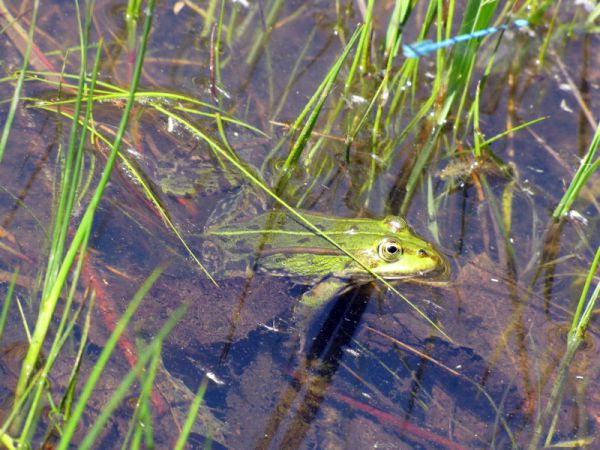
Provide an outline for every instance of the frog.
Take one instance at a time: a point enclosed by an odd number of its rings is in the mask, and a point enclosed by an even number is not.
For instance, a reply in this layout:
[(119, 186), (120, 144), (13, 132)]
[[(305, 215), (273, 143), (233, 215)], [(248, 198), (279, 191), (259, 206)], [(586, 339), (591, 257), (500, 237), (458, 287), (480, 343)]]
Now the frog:
[(167, 162), (161, 162), (155, 169), (156, 172), (154, 177), (159, 188), (164, 194), (177, 198), (191, 199), (197, 196), (201, 196), (205, 197), (223, 193), (228, 190), (235, 190), (241, 185), (237, 177), (231, 176), (229, 172), (216, 169), (213, 162), (197, 160), (190, 162), (175, 159)]
[(218, 278), (242, 276), (255, 272), (287, 278), (295, 283), (311, 286), (302, 296), (301, 303), (308, 309), (319, 308), (329, 300), (343, 293), (352, 287), (369, 283), (375, 280), (373, 273), (387, 281), (407, 280), (432, 276), (443, 277), (449, 273), (449, 267), (445, 257), (430, 243), (414, 232), (405, 219), (398, 216), (388, 216), (382, 219), (337, 217), (306, 211), (299, 211), (301, 215), (357, 259), (353, 259), (284, 210), (264, 212), (244, 220), (207, 226), (202, 234), (204, 239), (201, 255), (211, 271)]
[(204, 144), (190, 136), (184, 140), (173, 140), (171, 134), (163, 136), (166, 141), (157, 141), (149, 134), (147, 140), (147, 151), (145, 155), (136, 155), (138, 162), (147, 178), (152, 184), (155, 191), (179, 200), (183, 199), (188, 200), (198, 197), (208, 197), (237, 189), (244, 181), (226, 165), (222, 158), (217, 158), (206, 150)]
[[(200, 258), (215, 278), (222, 279), (246, 276), (253, 272), (261, 272), (273, 276), (285, 277), (295, 283), (310, 286), (302, 296), (301, 303), (308, 308), (316, 308), (352, 287), (368, 283), (376, 279), (374, 274), (388, 281), (422, 278), (435, 274), (443, 275), (448, 273), (448, 264), (443, 255), (431, 244), (416, 234), (401, 216), (388, 216), (382, 219), (340, 217), (299, 210), (300, 214), (345, 250), (354, 256), (356, 261), (284, 210), (268, 210), (266, 198), (239, 176), (191, 152), (181, 159), (177, 153), (167, 161), (161, 161), (157, 169), (157, 183), (163, 192), (169, 195), (189, 198), (201, 189), (228, 191), (228, 198), (218, 204), (207, 218), (200, 236), (201, 244)], [(258, 178), (258, 171), (247, 164), (247, 169)]]

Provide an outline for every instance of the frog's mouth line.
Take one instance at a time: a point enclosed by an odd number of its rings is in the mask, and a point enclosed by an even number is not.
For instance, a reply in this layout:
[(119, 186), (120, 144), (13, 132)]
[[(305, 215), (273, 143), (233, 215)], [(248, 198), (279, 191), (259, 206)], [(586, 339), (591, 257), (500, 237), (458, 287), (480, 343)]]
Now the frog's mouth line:
[[(416, 271), (417, 272), (402, 275), (392, 276), (394, 275), (387, 276), (384, 274), (379, 274), (384, 280), (388, 281), (411, 280), (418, 280), (437, 279), (444, 280), (449, 276), (450, 272), (450, 267), (447, 263), (443, 263), (439, 266), (428, 269)], [(366, 276), (363, 278), (367, 281), (372, 278)]]
[[(431, 268), (433, 269), (421, 270), (413, 273), (409, 273), (401, 275), (388, 275), (381, 273), (374, 272), (386, 281), (390, 281), (409, 280), (422, 278), (426, 276), (429, 277), (433, 273), (438, 272), (439, 268)], [(367, 283), (375, 280), (373, 276), (365, 271), (357, 272), (347, 277), (351, 282), (359, 284), (363, 283)]]

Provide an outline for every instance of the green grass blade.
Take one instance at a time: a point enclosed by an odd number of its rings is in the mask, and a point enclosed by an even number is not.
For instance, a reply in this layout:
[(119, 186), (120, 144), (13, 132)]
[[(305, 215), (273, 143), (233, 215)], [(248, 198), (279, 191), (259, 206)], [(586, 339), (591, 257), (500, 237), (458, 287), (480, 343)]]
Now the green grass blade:
[(65, 424), (63, 434), (56, 450), (66, 450), (87, 406), (87, 403), (92, 394), (99, 379), (120, 338), (144, 297), (156, 280), (162, 274), (162, 268), (159, 267), (153, 271), (151, 275), (147, 278), (138, 291), (119, 320), (104, 347), (82, 390), (72, 414), (70, 418)]
[[(584, 318), (580, 316), (586, 301), (589, 289), (594, 279), (598, 266), (600, 263), (600, 246), (596, 252), (593, 262), (589, 269), (585, 283), (581, 293), (579, 301), (575, 312), (573, 316), (572, 324), (569, 333), (571, 338), (577, 334), (583, 337), (578, 327)], [(585, 319), (589, 321), (589, 315)], [(597, 296), (597, 293), (591, 297)]]
[(125, 106), (120, 124), (102, 175), (95, 192), (74, 235), (72, 242), (65, 255), (54, 283), (46, 297), (41, 300), (38, 317), (31, 344), (24, 361), (16, 390), (16, 399), (22, 395), (40, 354), (56, 306), (76, 256), (91, 228), (96, 210), (103, 195), (117, 157), (118, 151), (124, 135), (134, 101), (134, 94), (138, 85), (145, 53), (147, 39), (149, 34), (154, 6), (154, 0), (149, 0), (146, 12), (146, 20), (131, 85), (129, 98)]
[(480, 147), (487, 147), (492, 143), (504, 137), (522, 129), (530, 126), (537, 123), (545, 120), (549, 118), (549, 116), (543, 116), (545, 117), (540, 117), (524, 123), (509, 129), (503, 132), (496, 135), (495, 136), (480, 143)]
[(595, 171), (599, 164), (600, 158), (592, 163), (592, 162), (596, 156), (600, 142), (600, 125), (598, 125), (595, 134), (588, 150), (567, 190), (558, 205), (553, 212), (552, 217), (557, 220), (561, 218), (567, 214), (582, 188), (589, 178)]
[(208, 384), (208, 379), (204, 378), (200, 385), (192, 403), (187, 417), (177, 441), (174, 447), (174, 450), (183, 450), (184, 448), (197, 416), (198, 412), (203, 400)]
[[(318, 118), (321, 110), (331, 91), (344, 62), (358, 37), (362, 28), (363, 27), (359, 26), (345, 48), (343, 52), (327, 75), (324, 81), (315, 94), (309, 103), (310, 105), (315, 100), (315, 105), (290, 152), (285, 161), (283, 167), (284, 172), (289, 171), (294, 164), (298, 161), (306, 145)], [(307, 111), (306, 107), (301, 116)]]
[(544, 447), (550, 447), (553, 438), (556, 424), (560, 413), (560, 409), (570, 370), (573, 361), (579, 348), (584, 341), (586, 331), (592, 318), (593, 311), (600, 296), (600, 283), (596, 284), (594, 291), (587, 301), (588, 293), (600, 263), (600, 247), (598, 247), (591, 265), (575, 311), (568, 335), (566, 350), (562, 358), (549, 396), (543, 411), (537, 418), (534, 427), (534, 434), (529, 446), (531, 450), (539, 448), (539, 443), (542, 437), (544, 425), (549, 421)]
[[(254, 43), (246, 58), (246, 64), (251, 67), (252, 67), (256, 64), (261, 53), (263, 51), (270, 36), (273, 28), (281, 10), (286, 3), (282, 0), (275, 0), (270, 6), (270, 11), (266, 18), (265, 29), (259, 27), (256, 31)], [(261, 8), (264, 3), (260, 2), (257, 6)]]
[[(15, 87), (6, 119), (0, 140), (0, 162), (2, 161), (10, 132), (22, 90), (26, 72), (29, 64), (29, 60), (33, 43), (39, 8), (39, 0), (34, 0), (32, 14), (25, 51), (23, 55), (23, 61), (22, 68), (17, 77), (17, 82)], [(0, 8), (4, 14), (9, 13), (3, 2), (0, 0)]]
[[(70, 374), (65, 392), (60, 403), (60, 411), (65, 420), (69, 420), (71, 416), (72, 408), (75, 396), (78, 376), (85, 349), (88, 342), (88, 336), (91, 325), (91, 319), (95, 302), (95, 296), (92, 292), (91, 299), (87, 302), (88, 308), (81, 336), (78, 350), (75, 356), (75, 360)], [(78, 313), (73, 320), (73, 326), (74, 326), (79, 315)], [(70, 335), (71, 330), (66, 330), (65, 337)]]
[[(80, 130), (78, 120), (72, 120), (72, 124), (65, 166), (62, 172), (62, 178), (61, 182), (62, 190), (56, 214), (55, 225), (42, 296), (46, 295), (50, 286), (54, 281), (58, 271), (70, 225), (70, 220), (78, 189), (78, 185), (81, 178), (80, 173), (82, 166), (87, 125), (91, 116), (92, 104), (88, 97), (84, 119)], [(77, 88), (77, 97), (75, 101), (74, 117), (78, 117), (86, 88), (86, 80), (87, 52), (82, 50), (81, 55), (82, 60), (81, 65), (82, 69), (80, 73), (79, 84)], [(91, 11), (87, 10), (85, 15), (86, 19), (85, 33), (79, 25), (82, 44), (82, 49), (87, 48), (89, 39), (89, 31), (91, 24)], [(89, 89), (91, 98), (95, 87), (96, 78), (100, 64), (100, 45), (97, 49)], [(77, 17), (81, 16), (77, 5)]]
[(19, 271), (16, 270), (11, 278), (2, 306), (2, 311), (0, 314), (0, 342), (1, 342), (9, 310), (12, 303), (13, 296), (16, 283), (18, 276)]
[[(96, 441), (112, 414), (126, 396), (130, 388), (139, 378), (146, 365), (152, 358), (156, 356), (165, 338), (184, 314), (186, 308), (179, 308), (171, 317), (168, 321), (154, 338), (147, 348), (142, 351), (136, 364), (124, 378), (107, 403), (103, 408), (101, 413), (92, 426), (78, 448), (83, 450), (93, 447)], [(72, 437), (72, 431), (67, 438), (64, 434), (56, 450), (66, 450)]]
[[(69, 229), (73, 203), (76, 195), (79, 178), (80, 161), (82, 157), (84, 138), (77, 146), (77, 141), (79, 134), (79, 123), (73, 119), (71, 126), (66, 157), (61, 172), (60, 186), (62, 187), (54, 218), (54, 227), (46, 271), (42, 296), (45, 296), (55, 280), (64, 251), (65, 243)], [(85, 15), (86, 19), (85, 32), (78, 20), (78, 28), (81, 42), (80, 53), (81, 62), (77, 90), (77, 94), (74, 105), (75, 117), (79, 116), (82, 105), (86, 82), (87, 62), (87, 50), (89, 39), (89, 30), (91, 23), (90, 10), (87, 10)], [(77, 17), (80, 17), (79, 4), (75, 2)], [(99, 48), (96, 53), (96, 64), (99, 64)], [(89, 110), (85, 113), (89, 120)], [(94, 86), (89, 86), (92, 91)], [(97, 73), (97, 69), (92, 72)]]

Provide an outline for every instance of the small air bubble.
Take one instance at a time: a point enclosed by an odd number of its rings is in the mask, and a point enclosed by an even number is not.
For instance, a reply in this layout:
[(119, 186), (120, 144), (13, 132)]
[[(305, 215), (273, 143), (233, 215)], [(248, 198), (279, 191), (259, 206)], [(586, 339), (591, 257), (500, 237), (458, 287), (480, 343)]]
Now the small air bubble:
[(582, 214), (577, 211), (573, 210), (569, 210), (566, 214), (568, 218), (572, 220), (580, 223), (584, 225), (588, 225), (588, 219), (583, 216)]
[(352, 235), (356, 234), (358, 230), (357, 227), (353, 226), (344, 232), (347, 234)]
[(566, 101), (567, 100), (563, 99), (560, 104), (560, 108), (564, 111), (571, 113), (575, 112), (573, 110), (573, 109), (568, 106)]
[(348, 354), (353, 357), (358, 357), (360, 356), (360, 352), (355, 349), (350, 348), (346, 348), (345, 351)]
[(207, 372), (205, 376), (214, 382), (219, 385), (223, 385), (226, 383), (220, 379), (212, 372)]
[(367, 99), (361, 96), (357, 95), (352, 95), (350, 96), (350, 100), (352, 103), (359, 104), (363, 104), (367, 103)]

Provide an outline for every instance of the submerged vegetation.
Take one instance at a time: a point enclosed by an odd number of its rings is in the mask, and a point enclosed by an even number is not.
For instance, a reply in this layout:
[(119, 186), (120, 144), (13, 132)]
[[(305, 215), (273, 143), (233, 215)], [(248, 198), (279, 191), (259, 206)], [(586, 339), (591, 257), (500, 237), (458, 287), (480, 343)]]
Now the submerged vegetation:
[[(589, 356), (598, 334), (593, 321), (600, 289), (595, 275), (600, 258), (596, 172), (600, 134), (594, 111), (600, 101), (590, 48), (597, 42), (599, 5), (540, 1), (508, 2), (486, 1), (304, 2), (182, 1), (156, 6), (153, 1), (74, 1), (71, 5), (0, 1), (0, 23), (11, 48), (3, 48), (1, 165), (4, 298), (0, 314), (0, 372), (3, 376), (0, 442), (5, 448), (67, 446), (184, 447), (189, 440), (258, 448), (341, 445), (345, 436), (329, 429), (332, 421), (354, 431), (353, 440), (372, 446), (375, 441), (455, 448), (494, 447), (582, 446), (594, 441), (599, 400), (593, 396), (599, 367)], [(291, 284), (278, 285), (247, 271), (233, 281), (216, 279), (197, 241), (206, 224), (237, 222), (268, 210), (283, 211), (324, 242), (314, 255), (342, 254), (378, 281), (347, 292), (326, 314), (342, 316), (323, 344), (323, 329), (307, 348), (281, 344), (279, 323), (300, 296)], [(420, 280), (410, 286), (386, 280), (304, 210), (353, 219), (403, 215), (453, 260), (453, 280)], [(185, 348), (179, 365), (191, 360), (196, 380), (181, 382), (165, 362), (168, 345)], [(286, 334), (311, 334), (292, 321)], [(213, 371), (216, 366), (230, 371), (225, 382)], [(233, 239), (230, 254), (244, 247)], [(282, 260), (280, 274), (293, 275)], [(239, 362), (229, 355), (241, 346)], [(394, 242), (390, 252), (405, 251)], [(78, 35), (66, 34), (76, 23)], [(269, 251), (264, 242), (254, 252)]]

